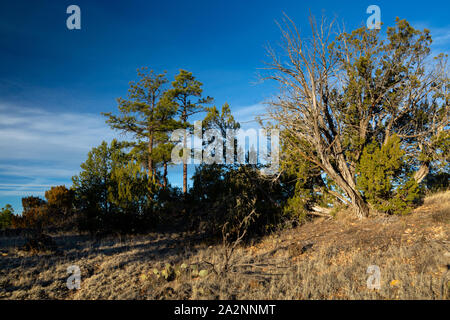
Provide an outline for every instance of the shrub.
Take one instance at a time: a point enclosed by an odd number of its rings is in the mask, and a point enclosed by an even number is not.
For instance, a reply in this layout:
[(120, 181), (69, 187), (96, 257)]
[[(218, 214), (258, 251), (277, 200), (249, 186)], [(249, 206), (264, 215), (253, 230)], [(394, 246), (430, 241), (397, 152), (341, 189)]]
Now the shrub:
[(450, 178), (450, 174), (446, 172), (438, 172), (436, 173), (431, 173), (425, 178), (425, 182), (427, 190), (431, 192), (436, 192), (448, 190), (450, 185), (449, 182)]
[(53, 218), (49, 215), (49, 211), (45, 201), (37, 197), (30, 196), (22, 198), (23, 211), (21, 216), (15, 214), (12, 218), (12, 228), (27, 228), (34, 229), (39, 232), (41, 231), (43, 227), (47, 226), (52, 223)]
[(215, 165), (202, 165), (197, 168), (193, 178), (193, 186), (189, 193), (190, 215), (192, 224), (196, 226), (202, 226), (207, 235), (214, 237), (220, 237), (225, 233), (229, 241), (235, 240), (243, 230), (242, 222), (249, 217), (249, 221), (246, 221), (247, 236), (261, 235), (275, 228), (281, 222), (283, 215), (283, 206), (286, 199), (286, 193), (282, 185), (262, 175), (255, 168), (248, 166), (243, 166), (236, 169), (214, 164)]
[(73, 219), (71, 219), (73, 213), (74, 197), (74, 191), (66, 188), (65, 186), (56, 186), (45, 192), (45, 197), (47, 200), (46, 208), (50, 219), (50, 223), (55, 226), (63, 227), (73, 229)]
[(157, 184), (150, 180), (140, 162), (130, 153), (124, 152), (131, 144), (114, 140), (109, 145), (105, 142), (91, 150), (88, 155), (88, 159), (81, 165), (82, 170), (79, 175), (72, 177), (77, 212), (79, 229), (93, 233), (98, 231), (105, 232), (115, 232), (132, 233), (145, 231), (154, 226), (156, 222), (155, 212), (157, 212), (157, 197), (159, 188)]
[(367, 201), (373, 205), (375, 209), (390, 214), (406, 214), (410, 212), (412, 208), (422, 200), (423, 194), (422, 190), (412, 177), (411, 172), (406, 171), (406, 165), (404, 157), (405, 153), (400, 146), (400, 139), (394, 135), (384, 144), (380, 147), (376, 141), (371, 143), (366, 146), (362, 154), (358, 167), (358, 171), (359, 175), (357, 179), (358, 188), (362, 191)]
[(327, 192), (327, 186), (325, 184), (325, 179), (322, 177), (320, 169), (313, 163), (305, 159), (299, 158), (297, 153), (288, 141), (295, 141), (295, 143), (303, 143), (291, 135), (285, 129), (281, 133), (281, 145), (283, 157), (281, 163), (281, 168), (284, 174), (279, 178), (283, 179), (282, 183), (287, 191), (290, 195), (284, 207), (284, 214), (286, 218), (290, 219), (295, 223), (299, 223), (303, 222), (313, 206), (322, 206), (327, 207), (330, 201)]
[(12, 219), (14, 214), (14, 210), (10, 204), (6, 204), (6, 206), (0, 210), (0, 229), (5, 229), (11, 227)]
[(47, 201), (48, 206), (54, 210), (60, 215), (65, 216), (69, 215), (72, 211), (73, 207), (74, 195), (74, 191), (68, 189), (63, 185), (61, 186), (51, 187), (51, 189), (45, 192), (45, 197)]

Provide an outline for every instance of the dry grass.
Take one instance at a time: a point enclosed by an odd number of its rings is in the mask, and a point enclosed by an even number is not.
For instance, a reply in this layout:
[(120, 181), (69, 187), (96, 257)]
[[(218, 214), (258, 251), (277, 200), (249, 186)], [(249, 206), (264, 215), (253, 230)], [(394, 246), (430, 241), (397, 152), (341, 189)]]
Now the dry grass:
[(424, 202), (424, 207), (429, 208), (432, 212), (432, 216), (435, 221), (441, 222), (450, 223), (450, 192), (441, 192), (432, 195), (426, 198)]
[[(422, 206), (406, 217), (379, 217), (360, 221), (354, 220), (345, 215), (332, 220), (319, 219), (294, 229), (281, 231), (252, 244), (237, 249), (231, 260), (231, 267), (223, 274), (223, 248), (195, 241), (189, 234), (153, 234), (123, 239), (105, 239), (99, 242), (93, 241), (86, 236), (60, 235), (54, 237), (63, 254), (59, 256), (49, 253), (30, 255), (16, 249), (23, 243), (23, 239), (12, 237), (0, 239), (0, 298), (5, 299), (449, 299), (449, 224), (450, 192), (429, 196)], [(208, 271), (208, 276), (200, 277), (193, 273), (190, 267), (173, 281), (158, 279), (153, 273), (153, 268), (162, 269), (166, 263), (178, 266), (184, 263), (189, 266), (195, 265)], [(71, 265), (78, 265), (81, 269), (82, 282), (80, 290), (70, 290), (66, 288), (67, 267)], [(381, 289), (367, 289), (367, 269), (369, 265), (378, 265), (381, 271)]]

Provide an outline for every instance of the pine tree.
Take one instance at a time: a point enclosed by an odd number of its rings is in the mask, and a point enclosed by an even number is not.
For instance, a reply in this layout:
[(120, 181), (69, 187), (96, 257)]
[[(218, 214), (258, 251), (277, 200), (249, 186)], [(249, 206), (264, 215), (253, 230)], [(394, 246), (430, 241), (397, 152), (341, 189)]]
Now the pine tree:
[(141, 152), (140, 158), (146, 160), (148, 175), (152, 181), (156, 181), (156, 169), (153, 151), (156, 143), (156, 136), (161, 133), (168, 132), (178, 127), (178, 122), (173, 118), (176, 114), (178, 106), (169, 97), (165, 89), (165, 85), (167, 81), (165, 74), (156, 74), (145, 67), (138, 70), (139, 81), (131, 82), (127, 99), (118, 98), (118, 106), (120, 115), (116, 116), (111, 113), (102, 113), (109, 118), (107, 121), (113, 129), (119, 130), (133, 136), (135, 148), (134, 153)]
[[(175, 77), (175, 81), (171, 82), (173, 88), (168, 91), (168, 97), (177, 104), (180, 120), (184, 128), (188, 128), (190, 125), (188, 121), (191, 116), (197, 113), (204, 111), (203, 105), (212, 102), (212, 98), (210, 97), (202, 98), (203, 89), (202, 88), (203, 84), (196, 79), (191, 72), (184, 70), (180, 70), (179, 74)], [(186, 161), (183, 165), (183, 193), (187, 194), (187, 164)], [(186, 136), (183, 142), (185, 148), (187, 143)]]

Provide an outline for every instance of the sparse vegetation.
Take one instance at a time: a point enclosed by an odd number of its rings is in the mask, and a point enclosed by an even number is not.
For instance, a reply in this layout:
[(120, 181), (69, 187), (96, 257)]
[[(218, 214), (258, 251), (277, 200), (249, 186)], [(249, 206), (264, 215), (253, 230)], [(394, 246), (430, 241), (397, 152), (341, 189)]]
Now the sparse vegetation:
[[(127, 99), (117, 99), (119, 115), (104, 113), (111, 128), (124, 133), (128, 141), (103, 142), (89, 152), (70, 188), (58, 185), (45, 192), (45, 199), (31, 196), (22, 198), (23, 212), (16, 215), (8, 204), (0, 212), (0, 249), (0, 298), (7, 299), (449, 299), (449, 240), (450, 194), (448, 190), (449, 112), (447, 57), (441, 54), (430, 60), (431, 37), (428, 30), (416, 30), (405, 20), (397, 19), (394, 27), (387, 28), (386, 39), (378, 31), (360, 28), (350, 33), (341, 32), (335, 38), (333, 25), (311, 19), (312, 39), (307, 41), (287, 17), (281, 54), (270, 48), (267, 79), (276, 80), (283, 87), (276, 99), (270, 102), (269, 121), (259, 121), (265, 129), (279, 128), (281, 153), (279, 172), (266, 175), (260, 171), (268, 165), (260, 160), (251, 162), (255, 149), (239, 153), (238, 138), (227, 136), (242, 126), (234, 118), (229, 105), (205, 107), (214, 100), (203, 94), (203, 84), (190, 72), (182, 69), (171, 84), (164, 74), (143, 68), (138, 70), (138, 80), (130, 83)], [(206, 163), (196, 166), (191, 190), (187, 184), (187, 158), (197, 153), (224, 157), (225, 163)], [(183, 159), (183, 188), (174, 187), (168, 179), (168, 167), (173, 154)], [(187, 148), (187, 135), (198, 134), (190, 122), (191, 116), (204, 111), (200, 149)], [(82, 289), (71, 291), (66, 286), (67, 268), (72, 265), (80, 266), (82, 274)], [(367, 267), (377, 265), (382, 271), (381, 290), (367, 289)], [(275, 137), (270, 137), (270, 153), (275, 155)], [(184, 128), (184, 136), (173, 135), (172, 130)], [(216, 136), (202, 136), (211, 129), (217, 129)], [(182, 148), (171, 154), (176, 139)]]
[(0, 230), (3, 229), (5, 229), (11, 227), (12, 219), (14, 214), (14, 210), (11, 205), (7, 204), (4, 208), (1, 209), (0, 214)]
[[(450, 192), (445, 192), (426, 198), (423, 205), (407, 216), (378, 217), (360, 221), (350, 216), (349, 220), (341, 215), (332, 220), (320, 218), (289, 230), (280, 230), (262, 238), (236, 247), (226, 272), (217, 274), (214, 269), (222, 271), (225, 263), (221, 244), (211, 244), (190, 233), (151, 233), (145, 236), (130, 236), (125, 239), (109, 237), (96, 241), (87, 236), (71, 234), (54, 235), (54, 240), (62, 255), (56, 255), (50, 252), (41, 252), (37, 255), (21, 250), (23, 239), (18, 237), (0, 237), (2, 252), (0, 263), (0, 298), (5, 299), (449, 299), (449, 223), (434, 220), (434, 212), (441, 212), (449, 217)], [(77, 265), (81, 268), (82, 284), (80, 290), (70, 290), (66, 288), (67, 267), (71, 265)], [(381, 272), (381, 290), (367, 289), (368, 265), (379, 265)]]

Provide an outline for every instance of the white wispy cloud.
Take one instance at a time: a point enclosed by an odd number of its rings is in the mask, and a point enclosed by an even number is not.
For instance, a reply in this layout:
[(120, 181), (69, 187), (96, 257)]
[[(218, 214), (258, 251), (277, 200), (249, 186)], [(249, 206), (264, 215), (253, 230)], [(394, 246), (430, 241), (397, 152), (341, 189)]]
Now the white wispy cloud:
[[(46, 189), (47, 191), (53, 185), (48, 184), (24, 183), (0, 183), (0, 196), (6, 197), (11, 196), (18, 197), (31, 196), (29, 195), (35, 196), (39, 196), (43, 197)], [(39, 179), (36, 180), (39, 181)]]
[(426, 22), (417, 22), (412, 24), (413, 27), (420, 30), (427, 29), (429, 30), (432, 38), (432, 43), (431, 47), (435, 54), (443, 52), (444, 53), (450, 53), (450, 25), (443, 27), (438, 27), (434, 26), (430, 23)]
[(24, 159), (27, 160), (54, 160), (61, 159), (74, 160), (80, 156), (80, 153), (86, 153), (91, 147), (96, 145), (104, 139), (110, 141), (115, 134), (106, 126), (104, 118), (96, 114), (83, 114), (54, 112), (25, 108), (12, 107), (0, 104), (0, 160)]
[[(36, 165), (30, 165), (26, 164), (22, 165), (0, 164), (0, 175), (4, 176), (17, 177), (22, 177), (20, 178), (29, 177), (38, 177), (59, 178), (63, 178), (71, 177), (74, 173), (73, 168), (54, 167), (54, 166), (46, 164)], [(62, 162), (58, 165), (64, 165), (64, 160), (56, 160), (58, 162)], [(67, 167), (71, 167), (70, 163)]]
[[(79, 172), (81, 163), (86, 159), (87, 154), (91, 148), (100, 144), (102, 140), (110, 141), (114, 138), (124, 138), (109, 128), (100, 114), (51, 111), (38, 108), (27, 108), (4, 103), (0, 103), (0, 197), (19, 197), (31, 195), (41, 196), (52, 186), (60, 184), (70, 185), (72, 176)], [(232, 112), (236, 119), (246, 127), (257, 125), (253, 121), (255, 117), (265, 114), (266, 106), (261, 103), (247, 106), (232, 107)]]
[(87, 154), (91, 148), (100, 144), (102, 140), (110, 141), (118, 135), (108, 128), (105, 122), (105, 118), (98, 114), (62, 112), (56, 112), (40, 109), (26, 108), (0, 103), (0, 196), (20, 196), (31, 193), (41, 195), (49, 186), (58, 183), (70, 182), (70, 178), (79, 172), (79, 166), (86, 158)]
[(232, 113), (237, 121), (243, 123), (250, 122), (254, 121), (256, 117), (261, 116), (263, 116), (266, 112), (266, 108), (267, 108), (263, 103), (259, 103), (253, 105), (236, 107), (232, 107)]

